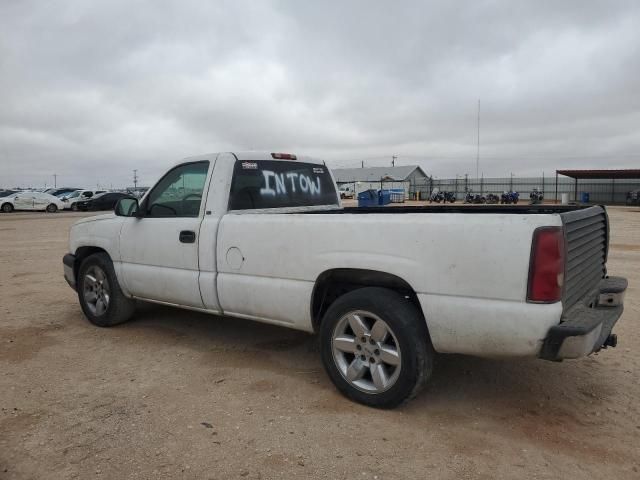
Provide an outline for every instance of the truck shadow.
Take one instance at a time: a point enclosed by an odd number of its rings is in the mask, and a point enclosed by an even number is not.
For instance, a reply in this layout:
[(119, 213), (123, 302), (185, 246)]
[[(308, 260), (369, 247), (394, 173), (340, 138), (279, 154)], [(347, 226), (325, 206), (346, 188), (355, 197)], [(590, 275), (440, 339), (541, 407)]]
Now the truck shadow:
[[(495, 360), (456, 355), (438, 355), (430, 383), (417, 397), (399, 410), (408, 414), (423, 410), (437, 411), (441, 409), (466, 415), (489, 410), (497, 415), (526, 414), (543, 417), (550, 412), (580, 418), (586, 412), (596, 411), (616, 389), (616, 384), (597, 355), (575, 361), (556, 363), (533, 359), (513, 359)], [(134, 321), (121, 327), (128, 330), (130, 341), (151, 341), (169, 344), (203, 353), (202, 361), (218, 365), (267, 370), (307, 381), (313, 376), (318, 389), (333, 388), (325, 375), (320, 358), (317, 336), (276, 326), (236, 318), (213, 316), (150, 304), (142, 304)]]

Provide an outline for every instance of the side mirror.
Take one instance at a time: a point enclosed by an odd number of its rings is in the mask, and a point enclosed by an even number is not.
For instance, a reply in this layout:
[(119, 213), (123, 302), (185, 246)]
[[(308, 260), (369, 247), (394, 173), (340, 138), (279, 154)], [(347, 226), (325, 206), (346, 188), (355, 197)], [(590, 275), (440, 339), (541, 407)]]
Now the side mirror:
[(117, 201), (114, 212), (117, 216), (130, 217), (138, 217), (138, 211), (139, 209), (138, 200), (134, 198), (122, 198)]

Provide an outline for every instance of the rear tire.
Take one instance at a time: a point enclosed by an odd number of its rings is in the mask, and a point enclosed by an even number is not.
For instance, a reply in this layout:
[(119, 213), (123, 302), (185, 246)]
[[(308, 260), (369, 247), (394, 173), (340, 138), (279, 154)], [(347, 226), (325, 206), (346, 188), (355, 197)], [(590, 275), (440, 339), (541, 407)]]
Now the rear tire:
[(71, 205), (70, 209), (75, 212), (76, 211), (78, 211), (78, 207), (75, 203)]
[(57, 212), (58, 209), (56, 205), (54, 204), (49, 204), (46, 208), (46, 212), (50, 213), (54, 213)]
[(13, 212), (14, 208), (12, 204), (10, 203), (5, 203), (0, 207), (3, 213), (9, 213)]
[(130, 319), (135, 310), (135, 301), (126, 297), (121, 291), (110, 257), (105, 253), (96, 253), (83, 260), (78, 272), (77, 290), (80, 304), (85, 315), (90, 322), (99, 327), (110, 327), (124, 322)]
[(322, 360), (329, 377), (340, 392), (354, 401), (377, 408), (393, 408), (415, 396), (431, 376), (435, 354), (428, 333), (423, 316), (409, 300), (392, 290), (375, 287), (367, 287), (352, 291), (338, 298), (329, 308), (325, 314), (320, 327), (320, 336)]

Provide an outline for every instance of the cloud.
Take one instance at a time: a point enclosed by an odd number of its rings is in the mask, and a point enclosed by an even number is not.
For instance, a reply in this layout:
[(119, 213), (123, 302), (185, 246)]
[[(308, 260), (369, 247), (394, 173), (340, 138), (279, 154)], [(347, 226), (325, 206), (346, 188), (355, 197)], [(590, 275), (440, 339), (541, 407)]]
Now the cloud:
[(0, 186), (51, 184), (54, 172), (62, 183), (77, 185), (129, 185), (135, 167), (144, 183), (150, 184), (171, 164), (182, 157), (209, 151), (255, 149), (291, 151), (319, 156), (334, 166), (379, 165), (398, 154), (400, 163), (420, 163), (427, 171), (441, 177), (475, 171), (477, 100), (481, 98), (481, 170), (487, 175), (525, 174), (571, 167), (637, 167), (640, 162), (640, 92), (640, 4), (634, 1), (514, 2), (332, 2), (167, 1), (49, 2), (6, 0), (0, 6)]

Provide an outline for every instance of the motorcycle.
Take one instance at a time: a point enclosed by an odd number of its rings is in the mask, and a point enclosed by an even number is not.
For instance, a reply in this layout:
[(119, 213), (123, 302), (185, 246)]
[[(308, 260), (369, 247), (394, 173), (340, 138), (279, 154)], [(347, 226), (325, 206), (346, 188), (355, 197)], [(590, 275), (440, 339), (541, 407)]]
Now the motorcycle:
[(431, 194), (430, 199), (430, 203), (436, 202), (437, 203), (445, 202), (445, 196), (443, 192), (437, 191), (435, 191)]
[(519, 196), (518, 192), (515, 192), (512, 191), (508, 192), (504, 192), (501, 196), (500, 203), (503, 204), (517, 204), (519, 200)]
[(447, 192), (443, 192), (444, 198), (444, 202), (447, 203), (447, 202), (451, 203), (455, 203), (456, 199), (456, 195), (455, 192), (445, 191)]
[(542, 202), (544, 198), (543, 194), (537, 187), (535, 188), (534, 188), (530, 194), (530, 204), (537, 204), (542, 203)]
[(500, 196), (499, 198), (498, 195), (490, 193), (486, 195), (486, 203), (489, 204), (498, 204), (500, 200)]
[(486, 202), (486, 197), (482, 195), (478, 194), (472, 194), (474, 193), (470, 191), (466, 194), (465, 198), (464, 203), (481, 204), (487, 203)]

